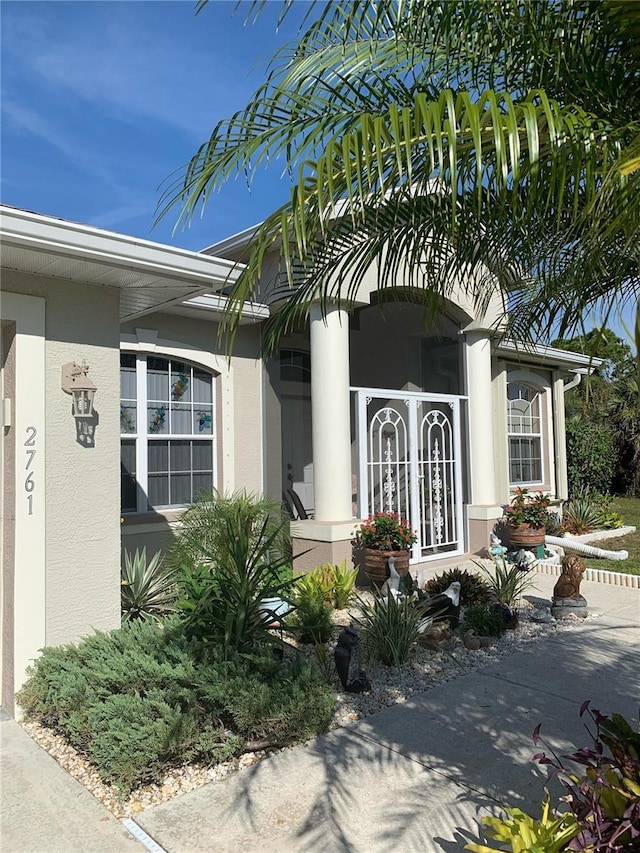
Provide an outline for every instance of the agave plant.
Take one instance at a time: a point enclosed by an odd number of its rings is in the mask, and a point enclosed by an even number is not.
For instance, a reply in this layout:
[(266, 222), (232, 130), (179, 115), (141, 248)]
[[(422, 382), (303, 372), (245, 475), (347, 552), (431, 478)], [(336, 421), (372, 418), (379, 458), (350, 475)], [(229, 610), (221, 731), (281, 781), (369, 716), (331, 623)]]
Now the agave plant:
[(123, 621), (153, 618), (173, 611), (177, 593), (173, 571), (163, 563), (162, 552), (158, 551), (147, 561), (146, 547), (142, 551), (136, 550), (133, 556), (126, 550), (124, 556), (124, 563), (121, 570), (121, 608)]
[(564, 531), (577, 535), (590, 532), (595, 529), (600, 525), (602, 513), (599, 507), (587, 498), (574, 498), (565, 504), (563, 508), (562, 519), (562, 527)]

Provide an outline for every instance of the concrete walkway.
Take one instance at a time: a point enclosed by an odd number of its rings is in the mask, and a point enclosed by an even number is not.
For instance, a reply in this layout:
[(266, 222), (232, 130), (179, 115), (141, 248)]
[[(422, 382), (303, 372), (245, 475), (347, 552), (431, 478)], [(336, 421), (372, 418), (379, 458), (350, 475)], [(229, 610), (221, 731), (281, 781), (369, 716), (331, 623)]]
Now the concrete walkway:
[(0, 732), (2, 752), (0, 780), (1, 807), (0, 846), (2, 853), (128, 853), (144, 853), (144, 847), (131, 836), (117, 819), (31, 739), (19, 725), (3, 713), (0, 723)]
[[(471, 674), (303, 746), (288, 750), (219, 782), (143, 812), (136, 821), (167, 853), (249, 851), (347, 851), (351, 852), (408, 851), (458, 853), (476, 834), (477, 819), (506, 803), (538, 812), (545, 774), (530, 758), (535, 751), (530, 736), (538, 722), (551, 745), (562, 752), (589, 742), (577, 712), (585, 699), (604, 712), (618, 711), (632, 721), (637, 720), (640, 683), (640, 590), (586, 582), (581, 586), (591, 608), (601, 616)], [(14, 757), (9, 774), (3, 773), (3, 789), (18, 786), (0, 836), (3, 853), (123, 851), (144, 849), (126, 836), (120, 825), (33, 743), (39, 757), (21, 769)], [(549, 599), (556, 578), (538, 574), (536, 595)], [(27, 792), (29, 783), (38, 786), (35, 795)]]

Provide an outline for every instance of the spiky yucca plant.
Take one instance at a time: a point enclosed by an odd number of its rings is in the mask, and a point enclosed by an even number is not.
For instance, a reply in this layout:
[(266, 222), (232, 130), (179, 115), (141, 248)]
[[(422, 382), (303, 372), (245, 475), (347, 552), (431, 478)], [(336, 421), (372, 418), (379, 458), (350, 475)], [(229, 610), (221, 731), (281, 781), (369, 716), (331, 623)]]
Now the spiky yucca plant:
[(126, 550), (124, 556), (124, 563), (121, 570), (121, 608), (123, 622), (138, 619), (148, 619), (167, 614), (173, 611), (177, 593), (173, 572), (163, 562), (162, 553), (158, 550), (148, 562), (145, 547), (142, 551), (136, 550), (133, 556)]

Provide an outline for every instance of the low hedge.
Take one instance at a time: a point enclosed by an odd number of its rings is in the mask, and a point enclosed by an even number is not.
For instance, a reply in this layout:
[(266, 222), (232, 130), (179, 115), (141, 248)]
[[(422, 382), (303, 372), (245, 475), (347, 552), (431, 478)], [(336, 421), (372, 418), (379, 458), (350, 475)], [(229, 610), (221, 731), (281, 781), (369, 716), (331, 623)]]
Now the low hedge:
[(263, 740), (280, 745), (294, 744), (327, 730), (336, 696), (316, 666), (298, 655), (283, 662), (268, 651), (252, 655), (237, 655), (225, 661), (220, 648), (188, 637), (176, 617), (162, 626), (141, 620), (109, 633), (97, 633), (76, 645), (47, 648), (31, 668), (29, 678), (17, 697), (26, 717), (63, 734), (78, 751), (95, 765), (104, 781), (116, 784), (124, 794), (143, 783), (160, 780), (173, 766), (189, 761), (214, 765), (244, 751), (249, 741)]

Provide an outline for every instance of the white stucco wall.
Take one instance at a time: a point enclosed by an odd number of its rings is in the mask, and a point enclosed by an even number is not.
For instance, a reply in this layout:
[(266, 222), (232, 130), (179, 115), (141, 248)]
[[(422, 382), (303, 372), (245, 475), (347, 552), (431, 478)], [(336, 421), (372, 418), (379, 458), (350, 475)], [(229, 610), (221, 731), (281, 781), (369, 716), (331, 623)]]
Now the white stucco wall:
[[(44, 635), (37, 644), (53, 645), (74, 641), (95, 629), (107, 630), (120, 624), (119, 549), (119, 322), (118, 317), (119, 293), (116, 289), (91, 287), (58, 279), (4, 271), (2, 281), (3, 295), (17, 294), (44, 299), (44, 371), (31, 359), (17, 355), (17, 387), (31, 383), (35, 394), (40, 387), (44, 392), (44, 425), (37, 435), (44, 453), (41, 488), (44, 496)], [(94, 404), (99, 415), (94, 448), (77, 443), (76, 424), (71, 411), (71, 397), (61, 390), (61, 368), (64, 363), (84, 361), (90, 366), (89, 376), (97, 387)], [(28, 599), (22, 593), (15, 603), (15, 620), (31, 619)], [(41, 630), (40, 617), (34, 620), (34, 636)], [(25, 451), (18, 436), (16, 454)], [(10, 310), (10, 300), (3, 298), (2, 304)], [(25, 568), (16, 564), (16, 577)]]

